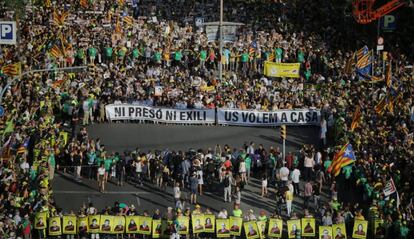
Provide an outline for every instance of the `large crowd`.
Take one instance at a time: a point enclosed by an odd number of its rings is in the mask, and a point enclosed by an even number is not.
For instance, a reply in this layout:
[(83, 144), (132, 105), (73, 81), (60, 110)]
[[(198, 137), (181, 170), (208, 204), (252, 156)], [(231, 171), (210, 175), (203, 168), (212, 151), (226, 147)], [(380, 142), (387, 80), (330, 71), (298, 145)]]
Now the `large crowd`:
[[(350, 17), (344, 18), (339, 6), (322, 1), (260, 1), (226, 1), (225, 20), (246, 23), (239, 29), (236, 42), (225, 43), (222, 58), (216, 41), (209, 42), (205, 33), (193, 25), (194, 17), (203, 16), (206, 22), (218, 20), (217, 5), (186, 0), (180, 1), (111, 1), (104, 0), (86, 1), (86, 6), (81, 6), (80, 1), (56, 0), (49, 6), (33, 1), (33, 5), (27, 7), (19, 20), (19, 44), (0, 48), (0, 66), (21, 61), (23, 72), (34, 70), (87, 65), (89, 70), (81, 72), (28, 73), (7, 90), (2, 100), (7, 113), (1, 120), (2, 127), (0, 173), (0, 238), (45, 238), (45, 232), (33, 230), (33, 214), (47, 211), (52, 217), (65, 214), (55, 202), (50, 184), (56, 170), (73, 173), (77, 179), (84, 177), (98, 180), (100, 192), (105, 192), (105, 183), (112, 178), (120, 185), (126, 182), (139, 185), (145, 181), (152, 182), (162, 188), (173, 187), (175, 202), (171, 210), (186, 210), (182, 205), (181, 190), (189, 190), (192, 194), (190, 203), (197, 205), (197, 195), (202, 195), (205, 186), (218, 181), (223, 187), (223, 200), (241, 204), (243, 188), (252, 176), (261, 179), (262, 196), (268, 196), (267, 187), (275, 187), (277, 207), (273, 213), (275, 217), (295, 218), (304, 216), (291, 211), (293, 197), (303, 198), (305, 207), (325, 225), (342, 222), (350, 223), (353, 217), (366, 219), (372, 215), (383, 220), (386, 230), (386, 238), (413, 238), (413, 171), (414, 165), (413, 130), (414, 118), (412, 58), (412, 45), (396, 45), (389, 49), (393, 75), (391, 87), (384, 82), (359, 82), (357, 74), (344, 74), (345, 64), (353, 52), (367, 43), (363, 40), (352, 42), (348, 39), (368, 39), (369, 33), (348, 32)], [(322, 128), (321, 141), (283, 158), (278, 148), (265, 149), (250, 142), (236, 149), (223, 146), (186, 152), (162, 151), (107, 152), (100, 140), (89, 137), (85, 126), (93, 122), (105, 122), (105, 104), (121, 102), (172, 108), (215, 108), (271, 110), (315, 107), (322, 110)], [(357, 159), (354, 165), (343, 170), (344, 177), (341, 186), (326, 172), (339, 146), (347, 142), (352, 143)], [(263, 63), (268, 60), (301, 63), (300, 79), (270, 79), (263, 75)], [(346, 185), (363, 193), (363, 205), (341, 203), (341, 192)], [(375, 110), (378, 103), (390, 90), (392, 86), (400, 96), (384, 110)], [(382, 193), (386, 183), (392, 178), (399, 193), (398, 200), (387, 199)], [(358, 106), (362, 109), (361, 125), (351, 132), (352, 114)], [(54, 10), (59, 15), (67, 11), (69, 14), (63, 25), (53, 24)], [(384, 74), (381, 60), (378, 56), (374, 62), (373, 74), (378, 77)], [(329, 203), (325, 205), (319, 201), (322, 188), (329, 188), (330, 194)], [(0, 19), (8, 20), (17, 17), (8, 11), (0, 11)], [(219, 60), (223, 63), (223, 77), (221, 82), (217, 76)], [(80, 213), (84, 215), (97, 213), (94, 209), (83, 208)], [(10, 77), (1, 74), (3, 88)], [(329, 23), (334, 22), (345, 30), (339, 31)], [(133, 16), (133, 24), (127, 24), (126, 16)], [(157, 87), (163, 88), (159, 95), (155, 91)], [(202, 90), (213, 85), (213, 91)], [(330, 11), (314, 11), (323, 8)]]

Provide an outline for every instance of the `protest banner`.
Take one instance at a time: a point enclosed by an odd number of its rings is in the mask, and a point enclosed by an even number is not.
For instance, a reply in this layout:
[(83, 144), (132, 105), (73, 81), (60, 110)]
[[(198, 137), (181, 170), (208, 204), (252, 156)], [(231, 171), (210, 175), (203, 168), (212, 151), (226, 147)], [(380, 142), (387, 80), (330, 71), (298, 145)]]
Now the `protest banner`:
[(185, 235), (189, 233), (189, 217), (184, 216), (180, 216), (179, 218), (178, 216), (179, 227), (178, 234), (183, 235)]
[(111, 232), (115, 234), (120, 234), (124, 232), (125, 228), (125, 217), (123, 216), (115, 216), (113, 220), (113, 224), (114, 226)]
[(367, 236), (367, 231), (368, 221), (364, 220), (355, 220), (354, 223), (353, 232), (352, 237), (358, 239), (365, 239)]
[(270, 218), (272, 219), (269, 219), (268, 235), (271, 237), (281, 238), (282, 237), (283, 225), (283, 221), (280, 219)]
[(84, 216), (82, 217), (78, 217), (77, 220), (77, 228), (78, 233), (80, 232), (84, 233), (88, 232), (89, 229), (88, 224), (88, 217)]
[(288, 238), (296, 238), (297, 234), (300, 233), (301, 225), (301, 221), (300, 219), (296, 219), (294, 220), (288, 220), (287, 222), (288, 234)]
[(245, 233), (246, 238), (249, 239), (253, 239), (260, 238), (259, 229), (256, 223), (256, 221), (250, 221), (248, 222), (244, 222), (243, 225)]
[(159, 238), (161, 234), (162, 223), (161, 220), (153, 220), (152, 223), (152, 238)]
[(138, 216), (127, 216), (125, 220), (126, 220), (126, 233), (136, 233), (138, 232), (138, 228), (137, 224), (139, 219)]
[(376, 219), (374, 222), (374, 238), (378, 239), (385, 238), (386, 232), (386, 230), (384, 226), (384, 220), (380, 219)]
[(99, 233), (100, 227), (100, 215), (91, 215), (89, 216), (88, 217), (88, 226), (89, 224), (88, 231), (90, 233)]
[(140, 234), (147, 235), (151, 235), (152, 229), (151, 231), (152, 223), (152, 219), (151, 217), (139, 216), (138, 217), (138, 225), (139, 225), (138, 229), (138, 233)]
[(309, 237), (314, 237), (316, 232), (315, 231), (315, 218), (302, 218), (301, 220), (302, 232), (302, 236)]
[(241, 234), (242, 225), (243, 221), (242, 218), (238, 217), (231, 216), (230, 219), (230, 234), (234, 236), (240, 236)]
[(333, 238), (338, 239), (346, 239), (347, 237), (345, 223), (340, 223), (342, 224), (333, 224), (332, 226), (332, 230)]
[(50, 217), (49, 220), (49, 228), (48, 232), (50, 236), (60, 236), (62, 234), (61, 229), (61, 221), (60, 217)]
[(200, 110), (192, 109), (186, 110), (174, 109), (158, 108), (129, 104), (111, 105), (106, 105), (105, 107), (107, 119), (111, 121), (116, 120), (146, 120), (154, 122), (176, 123), (197, 124), (206, 124), (215, 122), (215, 114), (214, 110), (210, 109)]
[(204, 231), (207, 233), (214, 233), (215, 231), (215, 215), (213, 214), (206, 214), (204, 215), (205, 223), (204, 225), (205, 229)]
[(266, 221), (257, 221), (256, 224), (258, 228), (259, 236), (262, 239), (266, 238), (267, 233), (266, 230)]
[(218, 124), (229, 125), (252, 126), (279, 126), (283, 124), (286, 125), (319, 125), (320, 121), (320, 111), (311, 109), (289, 110), (281, 110), (269, 112), (261, 111), (238, 110), (224, 109), (218, 109), (217, 112)]
[(63, 234), (69, 234), (73, 235), (76, 234), (77, 217), (75, 216), (63, 216), (62, 219), (62, 224)]
[(216, 219), (216, 237), (219, 238), (226, 238), (230, 237), (230, 229), (229, 231), (230, 224), (229, 219)]
[(45, 229), (46, 227), (46, 219), (47, 215), (46, 212), (38, 212), (40, 213), (36, 213), (35, 217), (35, 221), (34, 228), (37, 229)]
[(202, 214), (193, 214), (192, 217), (192, 227), (193, 233), (199, 233), (204, 232), (204, 215)]
[(264, 65), (264, 74), (269, 77), (282, 77), (299, 78), (300, 63), (278, 63), (266, 61)]
[(112, 216), (105, 215), (101, 215), (100, 221), (101, 223), (100, 232), (103, 233), (108, 234), (112, 232), (112, 230), (114, 222), (114, 217)]
[(319, 239), (331, 239), (332, 237), (332, 227), (330, 226), (319, 226)]

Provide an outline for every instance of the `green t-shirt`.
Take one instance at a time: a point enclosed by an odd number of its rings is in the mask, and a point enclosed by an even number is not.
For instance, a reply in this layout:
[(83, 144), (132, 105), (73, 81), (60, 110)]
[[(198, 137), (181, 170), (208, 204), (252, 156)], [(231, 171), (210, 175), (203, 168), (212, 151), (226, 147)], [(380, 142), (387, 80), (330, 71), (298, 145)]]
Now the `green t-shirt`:
[(275, 53), (276, 59), (281, 59), (282, 58), (283, 50), (280, 48), (276, 48)]
[(182, 57), (182, 52), (180, 51), (176, 51), (174, 54), (174, 60), (179, 61), (181, 61)]
[(137, 48), (133, 49), (132, 55), (133, 53), (133, 58), (138, 58), (140, 54), (138, 49)]
[(298, 54), (298, 61), (299, 63), (303, 63), (305, 59), (304, 58), (304, 53), (301, 51), (299, 51)]
[(54, 154), (50, 154), (49, 157), (48, 161), (50, 165), (50, 166), (54, 168), (56, 166), (55, 155)]
[(234, 210), (233, 211), (233, 216), (236, 217), (242, 217), (242, 210), (240, 209), (236, 209)]
[(200, 52), (200, 59), (202, 60), (206, 60), (207, 56), (207, 51), (203, 50)]
[(85, 54), (84, 49), (78, 49), (77, 54), (78, 58), (83, 59)]
[(249, 56), (249, 54), (247, 53), (243, 53), (241, 56), (241, 62), (244, 63), (248, 62)]
[(108, 158), (104, 160), (104, 166), (106, 171), (109, 171), (111, 167), (112, 161), (112, 159), (110, 158)]
[(89, 55), (89, 56), (94, 57), (96, 57), (97, 51), (97, 49), (92, 47), (88, 49)]
[(160, 62), (161, 60), (161, 53), (158, 51), (157, 50), (154, 54), (154, 59), (156, 62)]
[(251, 166), (251, 159), (248, 155), (245, 159), (245, 163), (247, 171), (248, 170), (250, 170)]
[(106, 47), (105, 50), (106, 57), (112, 57), (113, 51), (114, 50), (110, 47)]

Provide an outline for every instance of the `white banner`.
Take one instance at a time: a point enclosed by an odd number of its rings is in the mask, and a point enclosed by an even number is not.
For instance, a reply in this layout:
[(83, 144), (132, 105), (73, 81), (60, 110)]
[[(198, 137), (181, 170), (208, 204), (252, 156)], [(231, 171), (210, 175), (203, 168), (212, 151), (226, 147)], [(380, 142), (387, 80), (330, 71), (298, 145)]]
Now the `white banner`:
[(396, 192), (396, 188), (392, 178), (386, 183), (386, 184), (383, 190), (385, 197), (387, 197), (392, 194)]
[(283, 124), (286, 125), (319, 125), (320, 121), (320, 111), (311, 109), (285, 110), (281, 110), (270, 112), (259, 111), (237, 110), (218, 109), (217, 113), (218, 115), (218, 124), (230, 125), (253, 126), (278, 126)]
[(122, 104), (116, 105), (113, 104), (105, 106), (106, 114), (107, 119), (111, 121), (116, 120), (146, 120), (155, 122), (176, 123), (203, 124), (215, 123), (215, 109), (207, 109), (203, 110), (191, 109), (186, 110), (174, 109), (159, 108), (151, 107), (129, 104)]

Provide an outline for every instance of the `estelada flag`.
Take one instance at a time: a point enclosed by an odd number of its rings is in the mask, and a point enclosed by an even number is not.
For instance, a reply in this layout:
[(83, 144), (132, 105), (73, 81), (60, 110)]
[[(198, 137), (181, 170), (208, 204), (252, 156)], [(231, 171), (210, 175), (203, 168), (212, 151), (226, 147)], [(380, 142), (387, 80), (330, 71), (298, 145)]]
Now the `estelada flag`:
[(351, 125), (351, 132), (356, 128), (358, 127), (361, 117), (362, 116), (360, 106), (358, 106), (355, 111), (353, 117)]
[(356, 160), (354, 152), (351, 144), (347, 143), (341, 149), (335, 156), (331, 166), (328, 168), (328, 172), (329, 172), (336, 177), (337, 176), (338, 176), (341, 170), (341, 168), (353, 163)]
[(17, 63), (16, 63), (4, 66), (5, 67), (2, 67), (3, 74), (10, 76), (19, 76), (21, 73), (21, 63), (19, 62)]

